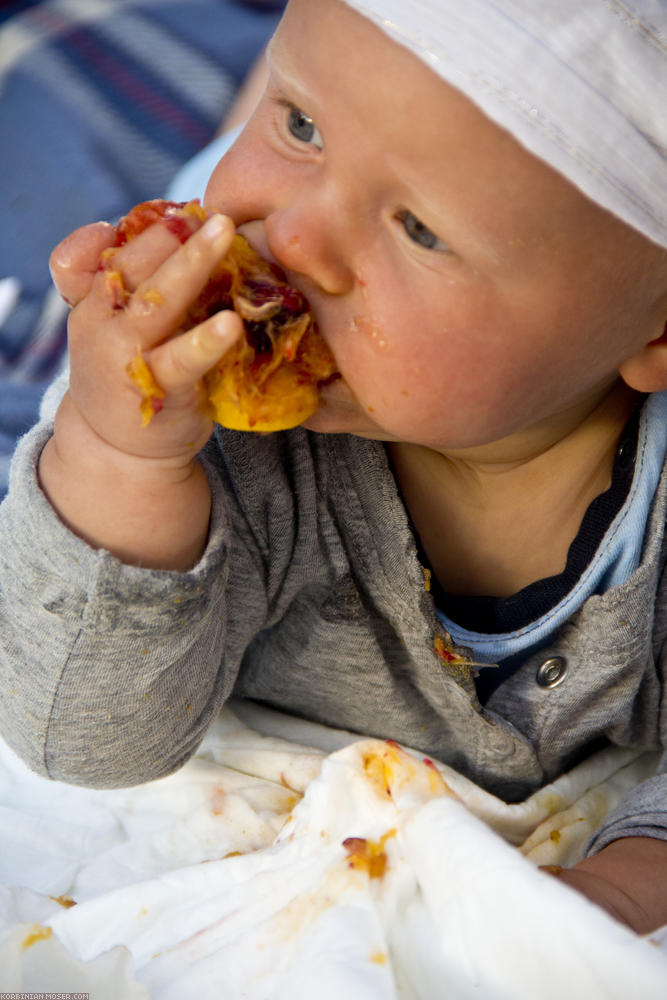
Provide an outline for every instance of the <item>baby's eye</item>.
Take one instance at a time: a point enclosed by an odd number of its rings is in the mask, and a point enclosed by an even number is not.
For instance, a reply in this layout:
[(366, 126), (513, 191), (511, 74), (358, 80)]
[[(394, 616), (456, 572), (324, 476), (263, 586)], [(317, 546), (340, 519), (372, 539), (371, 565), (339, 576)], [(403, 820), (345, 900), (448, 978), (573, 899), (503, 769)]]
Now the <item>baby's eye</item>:
[(295, 138), (301, 142), (314, 145), (319, 148), (323, 146), (322, 138), (311, 117), (306, 114), (295, 106), (291, 105), (288, 110), (288, 127), (290, 132)]
[(442, 241), (410, 211), (405, 210), (398, 215), (398, 219), (402, 224), (409, 238), (420, 246), (426, 249), (433, 250), (444, 251), (448, 250), (447, 245)]

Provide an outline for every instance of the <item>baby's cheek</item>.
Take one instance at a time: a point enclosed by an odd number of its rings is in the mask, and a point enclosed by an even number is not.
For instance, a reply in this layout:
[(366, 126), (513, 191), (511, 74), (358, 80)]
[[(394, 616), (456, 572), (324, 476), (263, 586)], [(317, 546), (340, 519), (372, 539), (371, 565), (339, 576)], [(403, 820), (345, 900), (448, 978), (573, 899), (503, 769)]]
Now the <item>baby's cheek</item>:
[(437, 415), (443, 400), (437, 386), (427, 376), (425, 367), (414, 359), (399, 359), (393, 363), (378, 364), (369, 368), (366, 383), (360, 396), (362, 403), (370, 415), (384, 427), (400, 436), (413, 434), (432, 417)]
[(357, 343), (362, 343), (366, 349), (383, 356), (387, 353), (388, 340), (381, 320), (369, 313), (360, 313), (354, 315), (351, 320), (349, 334)]

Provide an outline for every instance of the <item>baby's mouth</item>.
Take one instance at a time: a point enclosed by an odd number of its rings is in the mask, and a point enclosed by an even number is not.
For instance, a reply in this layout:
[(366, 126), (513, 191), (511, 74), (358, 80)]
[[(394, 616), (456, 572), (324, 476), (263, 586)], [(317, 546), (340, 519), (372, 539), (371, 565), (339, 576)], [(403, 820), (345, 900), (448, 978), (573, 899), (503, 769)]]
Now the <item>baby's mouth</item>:
[(303, 275), (285, 268), (273, 255), (269, 248), (265, 237), (264, 226), (260, 219), (240, 224), (237, 228), (237, 232), (244, 237), (253, 249), (276, 269), (286, 283), (306, 299), (314, 319), (318, 334), (328, 349), (333, 358), (335, 371), (319, 383), (322, 392), (335, 383), (342, 383), (347, 384), (339, 370), (337, 360), (329, 342), (322, 319), (320, 309), (316, 300), (316, 296), (312, 295), (312, 283)]

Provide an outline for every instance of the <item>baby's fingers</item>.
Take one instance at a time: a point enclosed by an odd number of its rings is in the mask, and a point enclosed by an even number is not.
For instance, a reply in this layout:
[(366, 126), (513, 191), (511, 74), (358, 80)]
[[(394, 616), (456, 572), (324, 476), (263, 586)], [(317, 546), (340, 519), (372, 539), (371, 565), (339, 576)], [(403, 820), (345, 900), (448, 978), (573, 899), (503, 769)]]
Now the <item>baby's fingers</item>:
[(104, 221), (79, 228), (70, 234), (55, 247), (50, 256), (49, 264), (52, 278), (57, 289), (68, 304), (75, 305), (85, 297), (90, 290), (100, 263), (100, 257), (103, 251), (115, 243), (115, 228)]
[(153, 349), (145, 355), (156, 380), (167, 395), (177, 395), (192, 388), (216, 363), (243, 334), (243, 325), (239, 316), (231, 310), (223, 310), (201, 324)]
[(182, 323), (187, 311), (204, 287), (214, 267), (228, 250), (234, 235), (234, 226), (230, 219), (219, 215), (212, 217), (196, 232), (161, 264), (147, 280), (142, 281), (130, 297), (126, 310), (126, 314), (138, 336), (139, 342), (144, 349), (150, 349), (171, 335)]

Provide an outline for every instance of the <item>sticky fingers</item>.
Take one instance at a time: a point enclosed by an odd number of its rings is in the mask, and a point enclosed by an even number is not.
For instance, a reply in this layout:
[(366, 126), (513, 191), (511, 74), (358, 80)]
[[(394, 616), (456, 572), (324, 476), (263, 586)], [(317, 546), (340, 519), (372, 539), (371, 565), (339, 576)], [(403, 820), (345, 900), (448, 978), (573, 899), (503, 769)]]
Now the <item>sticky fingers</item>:
[(56, 246), (50, 255), (49, 266), (53, 282), (64, 300), (72, 306), (81, 302), (90, 291), (99, 268), (100, 258), (109, 247), (113, 246), (116, 237), (114, 227), (103, 221), (79, 228), (69, 235)]
[[(207, 413), (226, 427), (241, 430), (273, 431), (298, 425), (319, 407), (319, 388), (338, 374), (333, 356), (319, 333), (309, 304), (301, 292), (289, 284), (285, 275), (275, 263), (263, 259), (240, 234), (232, 235), (231, 222), (221, 216), (209, 216), (197, 201), (183, 204), (159, 200), (138, 204), (118, 225), (117, 250), (104, 253), (104, 291), (108, 311), (123, 314), (123, 329), (134, 331), (137, 352), (126, 368), (135, 387), (140, 390), (143, 425), (171, 402), (163, 402), (168, 389), (145, 358), (176, 335), (199, 327), (203, 332), (156, 357), (163, 359), (170, 392), (180, 392), (179, 405), (186, 405), (177, 372), (204, 379), (198, 387), (208, 399)], [(139, 283), (129, 283), (139, 270), (131, 255), (145, 250), (152, 232), (157, 232), (160, 241), (177, 238), (184, 245), (169, 255)], [(243, 321), (243, 338), (236, 333), (230, 350), (221, 358), (208, 348), (208, 334), (218, 328), (217, 323), (207, 324), (218, 312), (234, 310)], [(210, 369), (202, 372), (200, 361), (212, 358)]]
[(243, 327), (240, 319), (233, 311), (227, 310), (216, 314), (197, 326), (169, 340), (145, 354), (137, 353), (128, 366), (128, 374), (142, 396), (140, 410), (144, 427), (154, 414), (162, 411), (166, 397), (174, 398), (190, 391), (233, 345), (243, 335)]
[[(126, 321), (130, 323), (136, 334), (136, 343), (141, 350), (149, 350), (173, 334), (183, 323), (189, 308), (209, 280), (212, 270), (228, 249), (234, 235), (233, 224), (225, 217), (216, 215), (207, 220), (205, 224), (175, 249), (132, 290), (133, 284), (126, 274), (133, 274), (131, 252), (135, 257), (134, 244), (104, 253), (99, 278), (101, 292), (111, 313), (124, 310)], [(140, 250), (143, 259), (146, 252), (145, 247), (152, 232), (148, 232)]]

